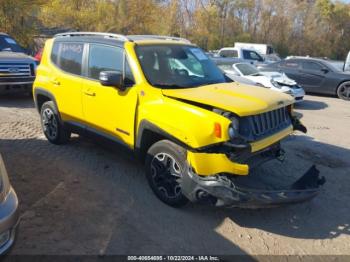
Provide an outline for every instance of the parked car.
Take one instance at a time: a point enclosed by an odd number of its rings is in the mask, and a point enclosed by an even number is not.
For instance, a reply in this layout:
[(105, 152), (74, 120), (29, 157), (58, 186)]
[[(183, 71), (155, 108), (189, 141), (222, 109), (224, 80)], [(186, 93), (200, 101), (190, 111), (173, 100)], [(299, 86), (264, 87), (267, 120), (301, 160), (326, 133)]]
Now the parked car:
[(284, 74), (276, 72), (261, 72), (254, 66), (250, 64), (244, 63), (236, 63), (229, 67), (226, 67), (225, 72), (230, 78), (234, 79), (234, 77), (240, 77), (254, 82), (258, 85), (273, 90), (291, 95), (295, 100), (295, 102), (302, 102), (305, 93), (302, 87), (298, 85), (295, 81), (289, 78)]
[(350, 52), (349, 52), (343, 65), (343, 71), (348, 72), (350, 72)]
[(9, 181), (8, 176), (1, 154), (0, 155), (0, 255), (6, 253), (14, 243), (16, 233), (16, 229), (19, 222), (18, 207), (18, 201), (17, 196)]
[(39, 64), (41, 60), (42, 56), (43, 48), (41, 48), (35, 53), (34, 58), (37, 62)]
[[(240, 187), (240, 181), (249, 174), (249, 162), (258, 156), (267, 159), (281, 158), (284, 154), (279, 142), (296, 130), (306, 132), (305, 128), (295, 116), (291, 104), (295, 101), (288, 95), (271, 91), (266, 89), (228, 83), (223, 74), (201, 49), (184, 39), (161, 36), (130, 36), (102, 33), (77, 32), (60, 34), (46, 42), (42, 58), (34, 85), (35, 104), (40, 114), (43, 132), (48, 140), (54, 144), (63, 144), (68, 142), (72, 132), (94, 134), (124, 145), (135, 152), (145, 166), (146, 176), (150, 186), (157, 197), (166, 204), (177, 207), (182, 206), (189, 201), (209, 202), (218, 206), (273, 206), (309, 200), (319, 193), (319, 185), (323, 183), (316, 168), (312, 167), (299, 182), (285, 189), (275, 190)], [(281, 174), (282, 181), (285, 176)]]
[(226, 47), (219, 50), (217, 56), (224, 58), (234, 58), (239, 59), (252, 64), (259, 65), (269, 61), (265, 61), (265, 60), (256, 50), (252, 49), (233, 47)]
[(272, 45), (267, 44), (251, 43), (235, 42), (234, 47), (237, 48), (243, 48), (257, 51), (259, 54), (264, 55), (270, 55), (275, 54), (276, 56), (276, 53)]
[(34, 81), (35, 76), (36, 64), (35, 60), (31, 57), (25, 54), (25, 50), (20, 46), (17, 43), (13, 38), (6, 34), (0, 32), (0, 94), (4, 94), (16, 92), (25, 92), (30, 93), (32, 89), (32, 85)]
[(235, 82), (253, 86), (257, 85), (257, 83), (246, 78), (242, 77), (238, 75), (232, 75), (234, 74), (229, 75), (226, 73), (227, 69), (232, 69), (232, 65), (235, 63), (245, 62), (244, 61), (244, 60), (236, 58), (221, 57), (210, 55), (209, 56), (209, 57), (223, 72), (228, 78)]
[(342, 71), (341, 69), (335, 66), (329, 61), (324, 59), (307, 57), (291, 57), (291, 58), (259, 67), (261, 71), (273, 71), (284, 72), (289, 77), (294, 80), (304, 88), (306, 92), (315, 93), (335, 95), (344, 100), (350, 100), (350, 73)]

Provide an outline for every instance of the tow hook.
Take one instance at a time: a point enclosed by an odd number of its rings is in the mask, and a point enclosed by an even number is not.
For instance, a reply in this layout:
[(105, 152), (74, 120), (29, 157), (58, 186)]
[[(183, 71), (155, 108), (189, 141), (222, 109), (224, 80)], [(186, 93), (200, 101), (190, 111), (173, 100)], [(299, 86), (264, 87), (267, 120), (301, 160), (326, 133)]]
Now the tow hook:
[(297, 130), (303, 132), (303, 133), (307, 133), (307, 129), (301, 122), (298, 118), (294, 117), (292, 119), (293, 130)]

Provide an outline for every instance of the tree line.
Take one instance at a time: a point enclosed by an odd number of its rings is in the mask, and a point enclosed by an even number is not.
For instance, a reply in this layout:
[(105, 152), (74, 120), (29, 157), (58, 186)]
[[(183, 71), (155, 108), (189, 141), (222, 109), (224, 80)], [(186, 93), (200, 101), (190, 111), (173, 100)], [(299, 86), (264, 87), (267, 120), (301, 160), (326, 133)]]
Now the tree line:
[(207, 50), (218, 49), (225, 46), (233, 46), (234, 42), (251, 42), (272, 44), (281, 56), (291, 55), (306, 55), (339, 59), (344, 59), (350, 48), (350, 5), (342, 2), (330, 0), (54, 0), (50, 1), (38, 0), (0, 0), (0, 30), (10, 34), (18, 40), (24, 46), (29, 47), (33, 45), (33, 37), (39, 34), (43, 28), (58, 28), (82, 31), (100, 31), (127, 34), (154, 34), (180, 36), (188, 39)]

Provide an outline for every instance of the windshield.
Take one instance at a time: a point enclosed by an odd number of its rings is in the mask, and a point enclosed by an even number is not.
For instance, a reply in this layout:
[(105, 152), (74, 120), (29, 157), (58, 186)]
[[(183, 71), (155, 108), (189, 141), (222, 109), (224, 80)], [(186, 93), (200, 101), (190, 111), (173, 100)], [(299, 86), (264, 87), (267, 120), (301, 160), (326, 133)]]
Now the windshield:
[(0, 51), (20, 52), (24, 52), (24, 50), (18, 45), (14, 39), (6, 35), (0, 35)]
[(185, 88), (226, 82), (223, 74), (220, 70), (205, 54), (201, 49), (192, 46), (174, 45), (147, 45), (143, 46), (138, 46), (136, 50), (141, 66), (146, 77), (150, 84), (157, 87), (164, 88)]
[(330, 61), (326, 61), (325, 64), (333, 71), (343, 71), (344, 67), (344, 62), (342, 61), (336, 61), (328, 60)]
[(236, 64), (236, 68), (241, 72), (241, 74), (246, 76), (247, 75), (259, 75), (259, 72), (256, 67), (253, 66), (249, 64)]

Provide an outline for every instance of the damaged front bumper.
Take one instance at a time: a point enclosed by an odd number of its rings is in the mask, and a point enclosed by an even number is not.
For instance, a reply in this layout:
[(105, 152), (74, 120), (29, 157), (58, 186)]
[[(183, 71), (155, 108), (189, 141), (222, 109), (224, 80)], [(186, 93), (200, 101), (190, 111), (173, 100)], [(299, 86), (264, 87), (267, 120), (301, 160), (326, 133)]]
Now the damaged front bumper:
[(317, 195), (320, 189), (320, 186), (326, 183), (324, 177), (320, 178), (319, 176), (319, 172), (315, 166), (312, 166), (305, 174), (289, 187), (286, 189), (273, 190), (249, 188), (241, 186), (228, 176), (223, 175), (209, 176), (201, 176), (197, 175), (190, 170), (182, 177), (180, 182), (183, 194), (190, 200), (193, 202), (209, 202), (217, 206), (256, 208), (271, 207), (303, 202), (311, 199)]

